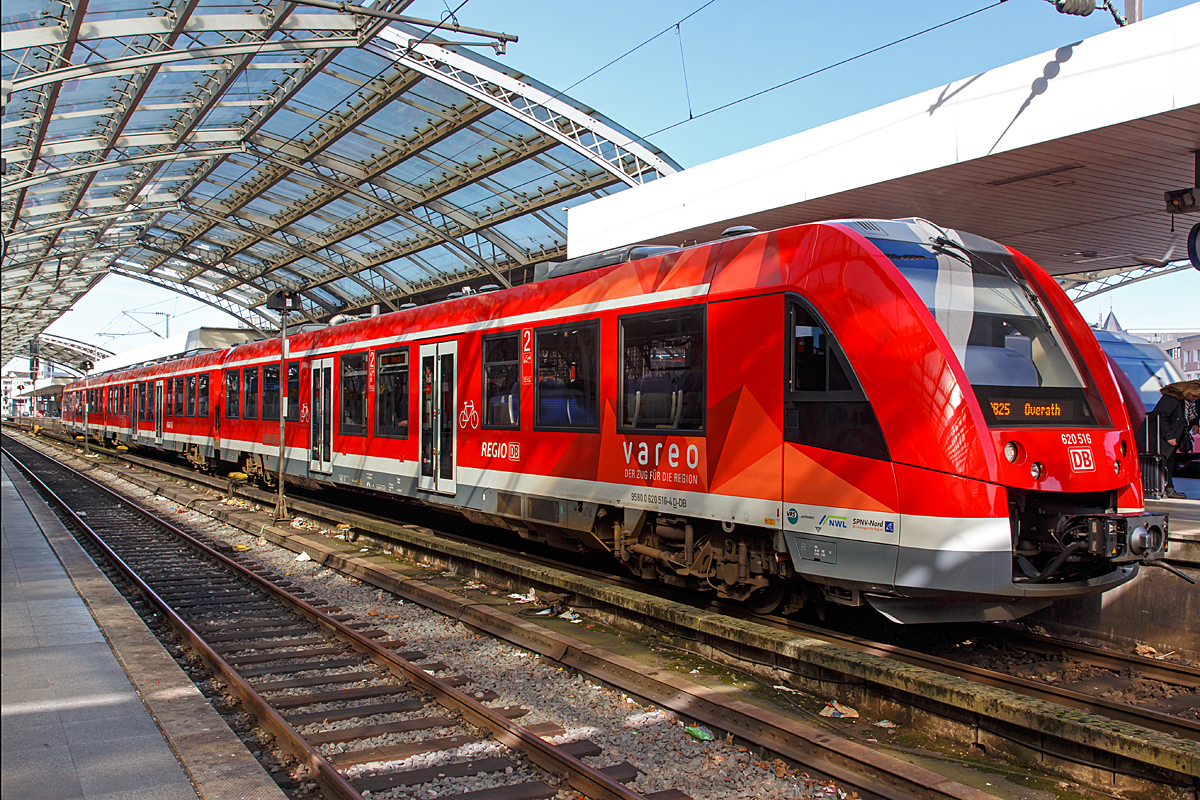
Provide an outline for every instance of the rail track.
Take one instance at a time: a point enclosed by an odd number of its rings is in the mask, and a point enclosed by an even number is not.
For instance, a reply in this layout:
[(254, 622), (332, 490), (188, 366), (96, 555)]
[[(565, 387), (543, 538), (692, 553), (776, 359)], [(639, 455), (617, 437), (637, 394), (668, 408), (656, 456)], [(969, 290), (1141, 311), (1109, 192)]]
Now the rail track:
[[(526, 728), (514, 722), (525, 709), (485, 705), (498, 696), (487, 689), (463, 691), (473, 681), (467, 676), (434, 677), (447, 665), (424, 662), (420, 652), (397, 652), (404, 642), (380, 640), (385, 635), (292, 585), (291, 581), (244, 556), (235, 560), (76, 471), (21, 446), (4, 452), (130, 580), (287, 753), (295, 757), (328, 797), (362, 800), (362, 793), (419, 784), (450, 776), (510, 775), (518, 780), (471, 793), (472, 800), (528, 800), (555, 796), (560, 783), (594, 800), (640, 800), (644, 797), (621, 784), (639, 774), (629, 762), (597, 770), (580, 759), (600, 754), (601, 748), (586, 739), (556, 746), (542, 738), (567, 732), (552, 722)], [(505, 757), (489, 757), (418, 770), (391, 771), (349, 780), (343, 773), (349, 767), (369, 763), (398, 761), (425, 753), (451, 750), (488, 738), (524, 755), (525, 766)], [(321, 752), (324, 745), (364, 742), (395, 732), (415, 734), (404, 744), (357, 747), (334, 754)], [(671, 790), (645, 795), (646, 800), (690, 800), (682, 791)]]
[[(710, 609), (803, 636), (839, 644), (862, 653), (877, 655), (940, 672), (1097, 715), (1200, 741), (1200, 720), (1109, 699), (1094, 693), (1051, 685), (1046, 682), (967, 664), (960, 659), (941, 657), (913, 647), (903, 647), (892, 642), (876, 640), (779, 617), (749, 614), (738, 605), (713, 603)], [(971, 627), (971, 636), (1002, 645), (1168, 684), (1192, 691), (1200, 688), (1200, 667), (1033, 634), (1019, 629), (979, 625)], [(275, 502), (271, 493), (249, 486), (237, 485), (156, 460), (108, 449), (105, 454), (133, 464), (225, 491), (231, 491), (265, 505)], [(308, 515), (328, 521), (335, 525), (348, 519), (356, 521), (364, 515), (318, 501), (292, 499), (292, 507)], [(600, 571), (587, 570), (590, 577), (627, 588), (657, 593), (675, 600), (694, 603), (694, 598)], [(549, 566), (562, 566), (547, 558), (543, 563)], [(523, 559), (537, 559), (526, 552), (519, 554)], [(390, 521), (379, 517), (378, 523), (385, 526)]]
[[(1001, 688), (1057, 704), (1195, 741), (1200, 741), (1200, 725), (1194, 720), (1049, 685), (1044, 682), (965, 665), (959, 660), (934, 656), (912, 649), (802, 625), (792, 620), (759, 616), (752, 619), (758, 624), (788, 631), (796, 635), (830, 641), (857, 651), (920, 666), (935, 671), (959, 676), (983, 685)], [(1041, 652), (1059, 659), (1065, 658), (1106, 669), (1141, 675), (1191, 691), (1200, 685), (1200, 671), (1193, 666), (1085, 646), (1011, 630), (997, 631), (994, 626), (981, 630), (981, 637), (1004, 636), (1006, 646)], [(273, 503), (273, 495), (248, 486), (233, 487), (230, 482), (199, 475), (173, 465), (114, 451), (116, 457), (196, 483), (204, 483), (221, 491), (235, 490), (249, 499), (266, 504)], [(292, 499), (293, 510), (334, 523), (348, 520), (357, 530), (370, 531), (386, 536), (386, 528), (394, 523), (312, 501)], [(604, 575), (602, 579), (644, 590), (645, 586)], [(744, 646), (732, 646), (739, 658), (755, 658)], [(721, 613), (740, 614), (736, 609), (722, 608)], [(727, 729), (743, 734), (736, 726), (728, 725)], [(655, 700), (652, 690), (642, 694)], [(521, 558), (528, 560), (530, 555), (522, 553)]]

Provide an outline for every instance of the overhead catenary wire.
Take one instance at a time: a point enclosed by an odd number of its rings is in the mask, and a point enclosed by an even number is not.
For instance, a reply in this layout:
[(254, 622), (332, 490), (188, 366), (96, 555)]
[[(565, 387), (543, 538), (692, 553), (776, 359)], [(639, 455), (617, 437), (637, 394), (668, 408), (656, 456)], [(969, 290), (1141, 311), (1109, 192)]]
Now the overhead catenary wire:
[[(621, 61), (672, 30), (678, 30), (680, 25), (715, 3), (718, 0), (708, 0), (672, 24), (666, 27), (564, 88), (554, 92), (546, 102), (552, 102), (562, 97), (568, 92), (605, 70)], [(411, 181), (416, 182), (434, 170), (453, 163), (455, 158), (471, 148), (465, 147), (448, 156), (440, 163), (430, 162), (431, 166), (424, 171), (414, 176)], [(508, 121), (496, 128), (496, 133), (501, 133), (521, 119), (511, 116)], [(584, 162), (579, 161), (564, 167), (570, 169)], [(528, 183), (509, 188), (518, 188)]]
[(729, 108), (812, 77), (939, 29), (982, 13), (1002, 4), (1008, 0), (997, 0), (991, 4), (935, 25), (849, 57), (726, 103), (659, 129), (638, 139), (644, 142), (648, 137), (657, 135), (692, 121)]
[[(634, 136), (633, 141), (650, 144), (649, 138), (742, 103), (823, 73), (838, 67), (985, 12), (1005, 3), (1008, 0), (997, 0), (990, 4), (908, 35), (851, 56), (767, 88), (760, 90), (687, 118), (678, 121), (645, 135)], [(514, 191), (539, 180), (535, 178), (508, 188), (509, 191)], [(585, 163), (586, 159), (581, 158), (571, 164), (564, 166), (569, 169)], [(478, 200), (462, 208), (466, 211), (481, 204), (484, 200)]]

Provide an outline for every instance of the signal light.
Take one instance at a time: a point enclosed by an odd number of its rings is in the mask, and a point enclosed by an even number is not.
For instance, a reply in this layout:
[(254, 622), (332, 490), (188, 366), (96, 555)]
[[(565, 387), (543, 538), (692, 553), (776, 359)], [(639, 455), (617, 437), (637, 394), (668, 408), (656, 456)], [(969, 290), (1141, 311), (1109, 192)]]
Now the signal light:
[(1195, 193), (1192, 188), (1183, 189), (1167, 191), (1164, 193), (1165, 209), (1168, 212), (1174, 214), (1194, 212), (1197, 208)]
[(1031, 477), (1035, 480), (1041, 480), (1045, 473), (1044, 466), (1041, 462), (1037, 462), (1035, 461), (1030, 468)]

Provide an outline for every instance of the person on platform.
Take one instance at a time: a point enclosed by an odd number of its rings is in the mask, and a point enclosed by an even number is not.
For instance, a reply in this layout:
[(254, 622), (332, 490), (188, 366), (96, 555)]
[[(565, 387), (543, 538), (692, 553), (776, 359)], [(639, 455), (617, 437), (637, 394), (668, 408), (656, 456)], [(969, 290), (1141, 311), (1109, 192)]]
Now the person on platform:
[(1163, 456), (1162, 467), (1165, 473), (1166, 497), (1176, 499), (1186, 499), (1186, 495), (1175, 490), (1172, 477), (1175, 455), (1179, 450), (1181, 441), (1196, 429), (1198, 418), (1198, 402), (1200, 398), (1200, 379), (1173, 383), (1161, 389), (1162, 397), (1147, 417), (1138, 435), (1138, 443), (1144, 443), (1157, 431), (1158, 435), (1157, 452)]

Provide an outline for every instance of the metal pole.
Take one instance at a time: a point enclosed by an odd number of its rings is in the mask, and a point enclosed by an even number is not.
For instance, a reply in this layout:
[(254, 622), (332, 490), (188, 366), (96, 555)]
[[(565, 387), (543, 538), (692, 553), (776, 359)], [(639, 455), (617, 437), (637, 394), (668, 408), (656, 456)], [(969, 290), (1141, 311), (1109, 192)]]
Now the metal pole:
[(288, 399), (287, 392), (287, 361), (288, 351), (287, 328), (287, 311), (283, 309), (280, 313), (281, 325), (281, 350), (279, 372), (279, 392), (280, 402), (279, 407), (277, 493), (277, 505), (275, 511), (275, 519), (279, 521), (289, 518), (286, 506), (284, 480), (285, 436), (285, 421), (287, 414)]

